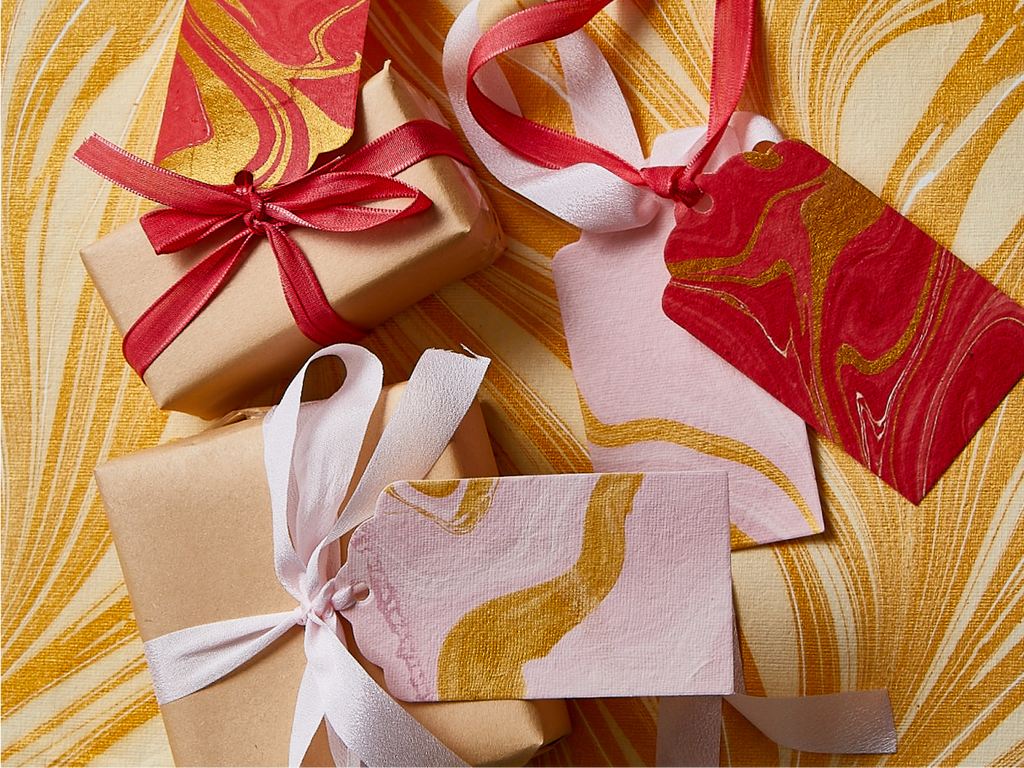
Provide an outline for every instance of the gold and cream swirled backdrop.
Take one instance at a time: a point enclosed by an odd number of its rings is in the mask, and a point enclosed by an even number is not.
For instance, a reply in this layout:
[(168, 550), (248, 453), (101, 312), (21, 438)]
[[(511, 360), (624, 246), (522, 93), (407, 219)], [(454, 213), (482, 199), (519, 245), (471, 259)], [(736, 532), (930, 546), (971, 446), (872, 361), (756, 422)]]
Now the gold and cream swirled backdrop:
[[(142, 155), (152, 157), (180, 9), (177, 0), (3, 0), (3, 609), (2, 760), (11, 765), (169, 765), (171, 760), (92, 473), (97, 462), (200, 429), (196, 419), (158, 412), (122, 360), (115, 332), (76, 254), (80, 247), (139, 213), (140, 201), (116, 191), (69, 159), (74, 148), (93, 130)], [(826, 514), (825, 535), (736, 553), (734, 581), (750, 692), (789, 695), (884, 687), (890, 691), (901, 742), (897, 756), (832, 757), (793, 753), (773, 746), (726, 707), (723, 764), (1024, 764), (1024, 385), (1018, 385), (924, 502), (915, 508), (835, 448), (812, 438)], [(1016, 0), (765, 0), (754, 75), (745, 99), (793, 137), (808, 141), (1014, 297), (1024, 299), (1024, 3)], [(490, 268), (422, 302), (374, 332), (367, 344), (383, 358), (390, 380), (403, 379), (422, 348), (463, 344), (495, 359), (483, 392), (488, 422), (504, 474), (587, 470), (582, 423), (550, 272), (551, 256), (577, 233), (483, 176), (509, 236), (510, 250)], [(700, 123), (706, 109), (711, 0), (622, 0), (590, 27), (626, 88), (645, 144), (666, 129)], [(377, 70), (386, 58), (447, 109), (440, 69), (441, 47), (460, 0), (373, 0), (364, 70)], [(572, 702), (573, 735), (537, 764), (651, 764), (654, 753), (653, 699)], [(565, 125), (559, 91), (538, 74), (551, 53), (543, 49), (506, 66), (536, 118)]]

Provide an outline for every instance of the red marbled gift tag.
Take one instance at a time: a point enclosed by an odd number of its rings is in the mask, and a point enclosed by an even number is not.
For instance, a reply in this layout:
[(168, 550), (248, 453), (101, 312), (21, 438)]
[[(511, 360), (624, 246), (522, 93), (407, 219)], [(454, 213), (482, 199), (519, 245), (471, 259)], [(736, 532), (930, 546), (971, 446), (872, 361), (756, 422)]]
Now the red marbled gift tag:
[(783, 141), (767, 152), (736, 155), (715, 173), (701, 176), (700, 186), (713, 202), (706, 212), (677, 206), (677, 226), (667, 242), (665, 258), (671, 277), (663, 298), (665, 313), (915, 503), (920, 501), (1024, 373), (1024, 309), (812, 148), (799, 142)]
[(156, 152), (156, 163), (173, 171), (210, 184), (231, 184), (238, 170), (250, 171), (259, 187), (291, 181), (306, 173), (320, 153), (335, 150), (347, 142), (353, 131), (363, 44), (370, 0), (189, 0), (184, 6), (180, 30)]

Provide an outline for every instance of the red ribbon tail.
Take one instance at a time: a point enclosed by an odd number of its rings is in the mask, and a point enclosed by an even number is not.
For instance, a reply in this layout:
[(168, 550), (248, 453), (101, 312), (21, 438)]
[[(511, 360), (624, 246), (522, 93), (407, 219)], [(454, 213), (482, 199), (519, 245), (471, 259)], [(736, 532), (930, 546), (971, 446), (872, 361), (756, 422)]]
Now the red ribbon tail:
[(231, 275), (240, 262), (240, 258), (253, 233), (243, 231), (206, 257), (173, 285), (146, 310), (124, 336), (122, 349), (126, 360), (142, 379), (149, 366), (201, 311)]
[(238, 198), (226, 190), (186, 177), (142, 160), (94, 133), (75, 151), (74, 158), (91, 170), (109, 181), (136, 194), (158, 203), (189, 212), (217, 216), (232, 215), (241, 212)]
[(716, 4), (708, 127), (705, 142), (686, 168), (686, 177), (692, 181), (700, 174), (718, 143), (738, 105), (747, 76), (752, 55), (755, 18), (755, 2), (751, 0), (719, 0)]
[(362, 339), (367, 332), (353, 325), (339, 316), (331, 306), (308, 260), (295, 242), (278, 227), (268, 227), (266, 234), (276, 258), (283, 290), (289, 308), (298, 327), (307, 338), (322, 346), (340, 342), (356, 342)]

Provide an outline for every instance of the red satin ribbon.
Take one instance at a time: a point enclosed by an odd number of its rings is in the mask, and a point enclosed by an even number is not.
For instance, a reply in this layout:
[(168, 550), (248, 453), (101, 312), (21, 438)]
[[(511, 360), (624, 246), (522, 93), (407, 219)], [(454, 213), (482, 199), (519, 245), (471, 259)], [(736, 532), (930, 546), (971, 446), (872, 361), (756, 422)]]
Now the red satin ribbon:
[[(391, 177), (430, 156), (444, 155), (469, 165), (469, 160), (452, 130), (431, 121), (419, 120), (402, 125), (351, 154), (326, 163), (291, 182), (266, 189), (254, 188), (250, 174), (239, 174), (236, 185), (216, 186), (190, 179), (147, 162), (93, 134), (75, 153), (75, 159), (110, 181), (141, 196), (170, 207), (144, 214), (140, 222), (156, 253), (172, 253), (207, 240), (226, 226), (242, 224), (242, 229), (204, 258), (149, 307), (124, 336), (123, 351), (128, 364), (142, 377), (148, 367), (209, 302), (239, 265), (252, 238), (266, 236), (276, 257), (285, 299), (301, 332), (319, 345), (359, 340), (366, 334), (339, 316), (330, 305), (308, 260), (285, 229), (292, 225), (333, 232), (354, 232), (415, 214), (430, 206), (430, 200), (420, 191)], [(407, 198), (408, 204), (399, 209), (368, 207), (367, 202)]]
[(467, 103), (475, 118), (494, 138), (519, 155), (542, 167), (560, 169), (579, 163), (592, 163), (603, 167), (630, 183), (649, 187), (659, 195), (692, 207), (702, 194), (695, 182), (722, 135), (738, 103), (746, 77), (752, 52), (755, 0), (716, 0), (713, 62), (708, 130), (704, 143), (687, 167), (672, 166), (637, 169), (625, 160), (597, 145), (528, 120), (502, 108), (482, 93), (474, 79), (476, 73), (491, 60), (514, 49), (559, 38), (580, 29), (612, 0), (556, 0), (522, 10), (499, 21), (480, 37), (470, 57), (468, 66)]

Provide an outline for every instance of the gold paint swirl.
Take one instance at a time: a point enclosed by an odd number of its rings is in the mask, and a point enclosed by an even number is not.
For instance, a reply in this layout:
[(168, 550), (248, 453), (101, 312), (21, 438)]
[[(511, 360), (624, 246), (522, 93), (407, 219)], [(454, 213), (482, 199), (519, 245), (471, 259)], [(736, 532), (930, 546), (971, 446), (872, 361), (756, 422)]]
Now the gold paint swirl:
[(526, 662), (546, 656), (565, 634), (580, 623), (601, 603), (617, 582), (625, 559), (626, 545), (625, 523), (643, 479), (641, 474), (601, 475), (591, 495), (584, 524), (582, 548), (577, 562), (565, 573), (547, 582), (490, 600), (465, 614), (446, 635), (438, 660), (438, 697), (443, 701), (525, 697), (526, 687), (522, 669)]
[[(712, 456), (744, 465), (761, 473), (786, 494), (805, 519), (809, 528), (808, 533), (818, 533), (822, 530), (809, 506), (792, 481), (782, 470), (757, 450), (735, 439), (710, 433), (680, 422), (659, 418), (645, 418), (614, 425), (605, 424), (596, 418), (586, 401), (581, 396), (581, 403), (588, 439), (596, 445), (609, 448), (622, 447), (640, 442), (655, 441), (669, 442)], [(733, 542), (738, 542), (734, 535)]]
[(460, 535), (470, 534), (490, 510), (493, 500), (493, 494), (498, 482), (498, 478), (474, 478), (469, 480), (435, 481), (411, 481), (407, 484), (417, 491), (431, 498), (439, 499), (453, 495), (461, 486), (465, 488), (455, 516), (450, 520), (440, 516), (402, 496), (395, 485), (388, 486), (384, 493), (397, 500), (451, 534)]

